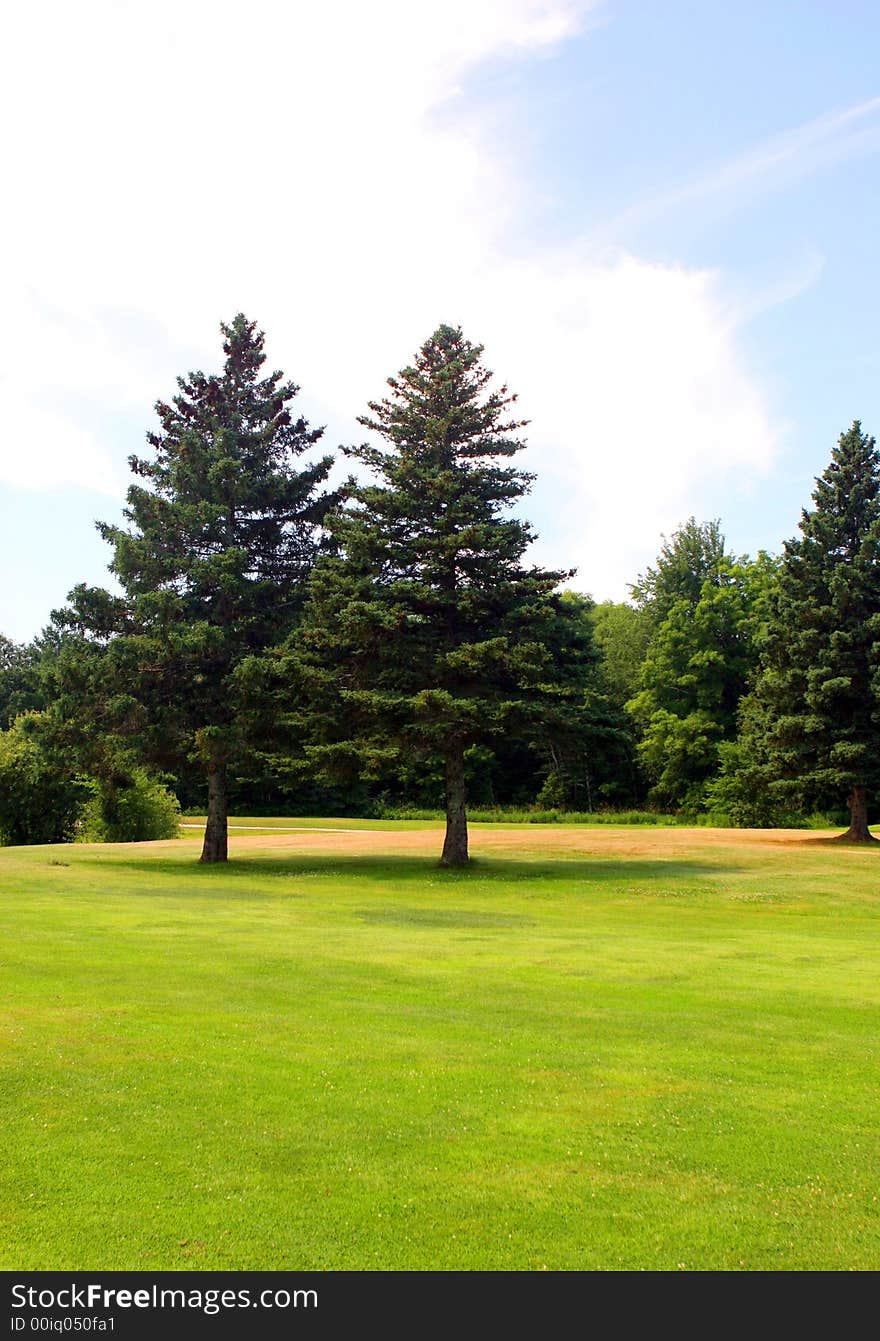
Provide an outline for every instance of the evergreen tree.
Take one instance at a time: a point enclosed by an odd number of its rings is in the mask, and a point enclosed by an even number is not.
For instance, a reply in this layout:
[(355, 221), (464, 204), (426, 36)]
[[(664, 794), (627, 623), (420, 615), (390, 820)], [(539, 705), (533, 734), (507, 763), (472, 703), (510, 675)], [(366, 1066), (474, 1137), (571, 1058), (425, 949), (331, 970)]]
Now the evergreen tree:
[(848, 432), (841, 434), (830, 463), (813, 492), (814, 509), (801, 513), (800, 537), (787, 541), (762, 649), (761, 671), (747, 719), (753, 726), (748, 738), (752, 786), (769, 785), (776, 796), (805, 805), (848, 799), (851, 826), (843, 838), (856, 842), (873, 841), (868, 828), (868, 798), (880, 784), (880, 487), (880, 459), (874, 442), (856, 420)]
[[(636, 778), (632, 723), (622, 707), (628, 695), (619, 696), (614, 671), (609, 675), (609, 659), (599, 631), (606, 626), (596, 619), (597, 607), (588, 595), (567, 590), (559, 597), (567, 620), (580, 630), (581, 644), (574, 655), (557, 658), (560, 675), (570, 674), (574, 690), (566, 722), (556, 720), (534, 745), (544, 760), (543, 786), (535, 801), (540, 806), (590, 812), (610, 802), (635, 804), (638, 796)], [(640, 618), (631, 606), (621, 608)]]
[[(143, 483), (130, 486), (125, 528), (99, 522), (98, 529), (115, 551), (110, 567), (124, 590), (121, 596), (79, 585), (70, 595), (70, 606), (56, 616), (71, 633), (58, 658), (62, 710), (71, 719), (90, 718), (93, 730), (79, 733), (79, 745), (87, 753), (100, 737), (126, 739), (140, 758), (177, 772), (194, 766), (207, 782), (208, 819), (201, 861), (225, 861), (227, 853), (227, 797), (230, 772), (250, 746), (239, 713), (237, 671), (242, 662), (284, 638), (294, 623), (317, 550), (317, 530), (335, 497), (317, 491), (333, 463), (329, 455), (299, 469), (295, 461), (323, 435), (291, 412), (290, 403), (300, 389), (276, 371), (264, 377), (264, 335), (240, 313), (230, 325), (221, 325), (225, 361), (222, 374), (192, 373), (178, 380), (179, 391), (170, 403), (157, 402), (160, 429), (147, 435), (152, 458), (129, 457), (130, 468)], [(107, 770), (93, 756), (83, 762), (100, 778)]]
[(529, 525), (506, 511), (528, 491), (532, 478), (506, 462), (525, 445), (517, 435), (525, 423), (510, 416), (515, 396), (487, 388), (492, 375), (481, 363), (483, 348), (466, 341), (459, 329), (443, 325), (424, 343), (412, 365), (389, 379), (390, 394), (359, 421), (385, 441), (387, 448), (365, 445), (347, 450), (379, 480), (353, 487), (349, 505), (337, 513), (332, 528), (341, 554), (321, 560), (314, 573), (311, 599), (299, 640), (299, 675), (310, 702), (323, 706), (310, 757), (331, 773), (378, 775), (399, 759), (438, 759), (444, 767), (447, 825), (441, 863), (456, 867), (468, 861), (464, 754), (473, 747), (517, 735), (537, 737), (554, 719), (562, 722), (582, 690), (564, 667), (583, 655), (584, 628), (567, 614), (554, 588), (567, 574), (522, 566), (523, 555), (534, 536)]

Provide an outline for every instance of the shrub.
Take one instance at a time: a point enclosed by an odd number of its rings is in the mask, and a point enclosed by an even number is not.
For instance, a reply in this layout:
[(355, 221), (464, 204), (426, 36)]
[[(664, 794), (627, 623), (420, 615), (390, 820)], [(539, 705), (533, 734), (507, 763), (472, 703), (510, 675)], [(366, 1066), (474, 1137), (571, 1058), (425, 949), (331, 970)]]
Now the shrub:
[[(849, 813), (845, 810), (832, 810), (821, 812), (815, 812), (805, 817), (803, 821), (803, 826), (812, 830), (818, 830), (842, 828), (847, 828), (850, 821)], [(869, 818), (871, 823), (875, 822), (872, 814), (869, 811)]]
[(547, 775), (540, 790), (537, 795), (535, 802), (536, 811), (551, 810), (558, 811), (564, 807), (566, 799), (566, 790), (562, 777), (558, 771), (551, 771)]
[(8, 731), (0, 733), (0, 845), (30, 845), (69, 841), (73, 838), (81, 806), (87, 794), (87, 785), (69, 770), (64, 761), (43, 746), (36, 733), (39, 723), (38, 714), (26, 714), (19, 717)]
[(665, 813), (630, 809), (623, 811), (604, 811), (597, 814), (592, 817), (593, 822), (611, 824), (640, 826), (644, 825), (667, 826), (675, 826), (678, 822), (677, 816)]
[[(670, 826), (679, 822), (675, 816), (663, 813), (638, 810), (570, 811), (563, 809), (543, 809), (510, 807), (485, 809), (478, 807), (468, 807), (468, 819), (474, 823), (595, 825), (600, 824)], [(442, 810), (402, 806), (382, 806), (377, 809), (376, 818), (388, 820), (443, 820), (445, 814)]]
[(699, 826), (715, 828), (726, 828), (737, 827), (729, 814), (723, 811), (711, 810), (698, 816), (696, 821)]
[(180, 820), (180, 808), (178, 800), (160, 781), (143, 770), (136, 768), (126, 775), (102, 780), (90, 779), (88, 784), (91, 796), (83, 808), (77, 835), (82, 842), (135, 842), (177, 837)]

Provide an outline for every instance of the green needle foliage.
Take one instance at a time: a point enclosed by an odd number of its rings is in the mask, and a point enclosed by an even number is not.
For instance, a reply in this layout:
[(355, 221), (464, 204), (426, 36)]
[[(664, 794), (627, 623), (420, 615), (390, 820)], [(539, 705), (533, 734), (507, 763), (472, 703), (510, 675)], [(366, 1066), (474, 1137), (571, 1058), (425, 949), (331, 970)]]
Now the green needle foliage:
[(786, 543), (762, 654), (762, 669), (755, 693), (745, 711), (747, 751), (753, 761), (745, 782), (753, 788), (770, 785), (778, 796), (806, 805), (848, 800), (851, 822), (845, 839), (860, 842), (873, 841), (868, 829), (867, 800), (880, 784), (880, 751), (877, 732), (880, 721), (880, 459), (873, 438), (863, 433), (858, 420), (842, 435), (812, 496), (816, 507), (802, 514), (801, 536)]
[(177, 773), (194, 766), (207, 781), (209, 816), (202, 861), (226, 861), (228, 774), (250, 747), (238, 705), (236, 670), (243, 661), (285, 638), (295, 621), (318, 546), (318, 529), (335, 496), (317, 491), (333, 464), (330, 455), (299, 468), (296, 459), (316, 444), (323, 433), (290, 411), (299, 387), (276, 371), (264, 377), (264, 335), (240, 313), (230, 325), (221, 325), (225, 363), (221, 375), (196, 372), (178, 380), (179, 392), (170, 403), (157, 402), (160, 429), (147, 435), (153, 458), (129, 457), (130, 468), (141, 481), (128, 490), (127, 528), (99, 523), (100, 534), (114, 547), (111, 568), (123, 590), (122, 596), (80, 585), (70, 595), (70, 605), (57, 619), (78, 637), (67, 641), (58, 662), (62, 706), (81, 727), (86, 719), (92, 727), (79, 737), (130, 742), (138, 756)]
[(573, 703), (566, 720), (549, 723), (536, 745), (544, 761), (543, 784), (534, 801), (539, 808), (591, 812), (610, 801), (636, 803), (637, 795), (632, 727), (612, 677), (608, 675), (608, 657), (595, 616), (596, 606), (588, 595), (567, 590), (560, 597), (567, 619), (558, 626), (565, 632), (570, 621), (580, 626), (581, 644), (579, 650), (558, 657), (558, 666), (574, 668), (574, 675), (568, 674), (571, 688), (580, 690), (581, 698)]
[(377, 776), (400, 759), (441, 760), (445, 773), (447, 829), (441, 862), (452, 867), (468, 862), (465, 755), (472, 748), (518, 734), (533, 738), (577, 709), (583, 694), (575, 664), (590, 665), (585, 624), (568, 614), (554, 589), (567, 574), (523, 566), (523, 555), (534, 536), (529, 525), (506, 511), (526, 494), (533, 477), (508, 464), (524, 444), (517, 435), (526, 423), (511, 416), (514, 395), (487, 388), (492, 375), (481, 363), (483, 348), (466, 340), (459, 329), (442, 324), (422, 346), (413, 364), (389, 379), (390, 395), (358, 421), (388, 444), (347, 449), (379, 482), (352, 485), (349, 505), (336, 514), (331, 528), (341, 553), (318, 564), (298, 646), (298, 677), (314, 718), (310, 759), (335, 778), (358, 773)]

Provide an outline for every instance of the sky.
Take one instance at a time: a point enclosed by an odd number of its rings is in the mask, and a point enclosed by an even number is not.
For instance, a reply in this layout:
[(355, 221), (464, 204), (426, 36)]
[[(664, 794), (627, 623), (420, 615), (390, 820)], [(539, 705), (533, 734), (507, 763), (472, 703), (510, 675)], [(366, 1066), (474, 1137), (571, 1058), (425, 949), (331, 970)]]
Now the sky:
[(521, 465), (537, 476), (522, 510), (537, 531), (532, 561), (577, 572), (569, 585), (598, 599), (623, 600), (666, 536), (690, 516), (719, 519), (733, 553), (777, 552), (796, 525), (839, 434), (855, 419), (880, 435), (880, 267), (876, 262), (880, 135), (880, 5), (863, 0), (445, 0), (442, 6), (403, 0), (252, 0), (247, 7), (224, 0), (48, 0), (9, 12), (0, 59), (0, 115), (5, 129), (0, 220), (0, 400), (0, 632), (21, 642), (36, 635), (76, 582), (109, 585), (109, 550), (93, 523), (121, 519), (132, 452), (144, 455), (156, 400), (173, 396), (177, 374), (222, 365), (219, 323), (242, 311), (265, 331), (269, 363), (300, 384), (296, 409), (325, 430), (323, 448), (364, 440), (356, 419), (440, 323), (462, 326), (530, 421)]

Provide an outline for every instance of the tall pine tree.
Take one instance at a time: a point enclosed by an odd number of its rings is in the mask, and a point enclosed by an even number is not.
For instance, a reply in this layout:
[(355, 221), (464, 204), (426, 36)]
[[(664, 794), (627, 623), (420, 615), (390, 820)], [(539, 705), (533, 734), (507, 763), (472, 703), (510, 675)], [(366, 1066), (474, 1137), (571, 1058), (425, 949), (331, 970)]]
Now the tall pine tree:
[(488, 390), (492, 373), (481, 364), (482, 347), (465, 340), (460, 329), (443, 325), (424, 343), (413, 364), (387, 380), (391, 393), (359, 421), (388, 444), (347, 449), (379, 482), (354, 486), (348, 506), (338, 512), (331, 526), (341, 552), (318, 563), (299, 641), (299, 675), (310, 703), (323, 706), (310, 756), (332, 774), (378, 774), (399, 757), (439, 759), (444, 767), (447, 825), (441, 863), (458, 867), (468, 862), (464, 755), (471, 747), (517, 733), (539, 733), (555, 715), (562, 724), (581, 690), (559, 668), (560, 659), (576, 657), (582, 636), (553, 590), (566, 574), (522, 565), (533, 534), (528, 524), (506, 511), (528, 491), (532, 477), (507, 463), (525, 445), (517, 435), (526, 422), (510, 416), (515, 397), (504, 388)]
[(98, 529), (115, 551), (110, 567), (124, 590), (121, 596), (79, 585), (56, 619), (79, 637), (68, 641), (59, 659), (60, 705), (73, 717), (86, 715), (108, 735), (128, 742), (134, 753), (174, 772), (194, 766), (207, 782), (208, 817), (201, 861), (226, 861), (228, 773), (248, 750), (238, 703), (237, 668), (286, 636), (295, 621), (318, 548), (318, 529), (336, 496), (318, 490), (333, 464), (330, 455), (301, 466), (296, 461), (323, 435), (289, 408), (299, 388), (277, 371), (265, 376), (264, 334), (241, 314), (222, 328), (225, 361), (222, 374), (193, 373), (178, 379), (179, 392), (170, 403), (157, 402), (160, 430), (147, 434), (153, 457), (129, 457), (130, 468), (144, 483), (129, 487), (125, 527), (98, 523)]
[(801, 536), (786, 542), (762, 652), (760, 676), (745, 719), (752, 722), (750, 777), (753, 785), (767, 782), (778, 796), (806, 805), (848, 799), (851, 826), (843, 838), (856, 842), (873, 841), (868, 828), (868, 798), (880, 785), (880, 459), (874, 442), (855, 420), (849, 431), (841, 435), (828, 467), (816, 484), (813, 510), (802, 512)]

